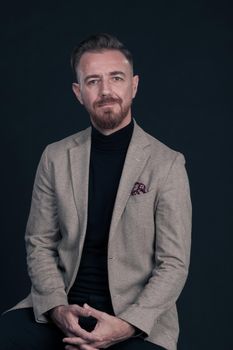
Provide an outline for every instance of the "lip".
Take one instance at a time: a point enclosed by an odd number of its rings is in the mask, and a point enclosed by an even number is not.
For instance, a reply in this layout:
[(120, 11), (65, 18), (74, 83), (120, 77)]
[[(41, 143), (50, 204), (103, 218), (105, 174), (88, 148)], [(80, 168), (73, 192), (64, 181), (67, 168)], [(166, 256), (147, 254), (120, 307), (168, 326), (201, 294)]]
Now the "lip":
[(115, 104), (117, 102), (105, 102), (107, 103), (102, 103), (99, 105), (100, 107), (105, 106), (107, 106)]

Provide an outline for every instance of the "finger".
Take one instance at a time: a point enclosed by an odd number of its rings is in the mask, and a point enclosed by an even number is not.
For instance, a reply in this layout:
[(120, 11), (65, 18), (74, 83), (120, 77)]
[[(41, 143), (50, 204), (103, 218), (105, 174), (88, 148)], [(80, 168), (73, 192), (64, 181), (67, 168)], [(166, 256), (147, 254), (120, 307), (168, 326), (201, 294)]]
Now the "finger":
[(98, 350), (100, 349), (92, 346), (93, 345), (86, 344), (85, 345), (81, 345), (80, 348), (82, 350)]
[(101, 320), (103, 318), (104, 312), (98, 310), (92, 307), (85, 303), (84, 306), (85, 309), (89, 311), (90, 315), (91, 316), (92, 316), (98, 320)]
[(81, 326), (77, 323), (75, 326), (75, 329), (72, 329), (72, 333), (73, 333), (75, 337), (72, 338), (81, 338), (89, 342), (98, 341), (102, 340), (102, 338), (98, 335), (91, 332), (89, 332), (80, 327)]
[(74, 332), (76, 337), (84, 339), (90, 342), (93, 341), (97, 341), (101, 338), (98, 335), (88, 332), (83, 329), (78, 325), (77, 326), (75, 332)]
[(68, 344), (77, 345), (87, 344), (87, 340), (85, 340), (79, 337), (65, 337), (64, 339), (63, 337), (63, 342)]
[(65, 334), (66, 337), (75, 337), (76, 336), (75, 332), (71, 332), (73, 333), (67, 331)]
[(75, 315), (80, 316), (89, 317), (90, 315), (90, 310), (88, 310), (88, 309), (75, 304), (71, 306), (71, 308)]
[(89, 343), (99, 342), (103, 341), (102, 337), (101, 337), (98, 335), (87, 332), (88, 336), (88, 338), (83, 336), (77, 337), (67, 337), (63, 338), (62, 342), (72, 345), (81, 345)]
[[(111, 341), (113, 340), (109, 341), (95, 342), (94, 342), (90, 344), (84, 344), (80, 345), (80, 349), (84, 350), (84, 347), (84, 346), (89, 345), (87, 346), (91, 346), (95, 349), (102, 349), (109, 348), (109, 347), (114, 345), (122, 341)], [(86, 347), (85, 349), (86, 350)]]

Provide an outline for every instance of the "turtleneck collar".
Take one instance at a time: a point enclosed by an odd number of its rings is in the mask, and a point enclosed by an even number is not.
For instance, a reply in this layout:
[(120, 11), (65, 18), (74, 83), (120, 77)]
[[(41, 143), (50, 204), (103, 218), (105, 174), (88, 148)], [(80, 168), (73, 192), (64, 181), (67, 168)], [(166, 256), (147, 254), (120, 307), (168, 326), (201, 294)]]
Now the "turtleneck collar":
[(127, 149), (130, 142), (134, 127), (134, 123), (132, 118), (131, 122), (127, 125), (121, 129), (109, 135), (105, 135), (101, 133), (91, 124), (92, 130), (91, 138), (92, 140), (92, 146), (96, 149), (109, 151), (114, 150), (123, 150)]

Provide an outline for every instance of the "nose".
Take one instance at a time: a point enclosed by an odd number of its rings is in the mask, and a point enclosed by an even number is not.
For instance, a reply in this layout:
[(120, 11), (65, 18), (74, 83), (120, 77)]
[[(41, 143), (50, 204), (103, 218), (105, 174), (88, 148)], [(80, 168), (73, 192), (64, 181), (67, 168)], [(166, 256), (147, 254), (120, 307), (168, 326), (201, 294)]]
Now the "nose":
[(106, 96), (110, 94), (111, 94), (111, 87), (110, 83), (108, 79), (103, 79), (101, 83), (101, 88), (100, 92), (101, 96)]

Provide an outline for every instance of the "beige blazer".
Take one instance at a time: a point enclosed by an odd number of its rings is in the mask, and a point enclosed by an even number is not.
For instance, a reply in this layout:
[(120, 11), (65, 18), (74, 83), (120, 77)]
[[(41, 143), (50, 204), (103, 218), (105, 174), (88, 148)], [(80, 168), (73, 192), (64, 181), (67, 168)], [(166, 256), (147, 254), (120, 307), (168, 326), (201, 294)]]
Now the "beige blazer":
[[(117, 317), (124, 319), (142, 330), (148, 335), (146, 340), (160, 345), (169, 350), (175, 350), (179, 331), (176, 307), (176, 301), (184, 285), (188, 271), (190, 248), (191, 218), (191, 206), (188, 179), (185, 171), (183, 155), (172, 150), (142, 130), (134, 120), (134, 130), (126, 157), (115, 203), (109, 235), (108, 252), (108, 262), (109, 284), (114, 311)], [(28, 272), (32, 283), (31, 294), (13, 308), (33, 307), (36, 320), (40, 322), (47, 322), (45, 314), (48, 310), (58, 305), (67, 304), (67, 294), (75, 279), (79, 266), (86, 232), (87, 218), (89, 165), (91, 138), (91, 127), (83, 131), (47, 146), (42, 156), (38, 167), (33, 190), (31, 208), (26, 230), (26, 241)], [(131, 193), (136, 182), (142, 183), (147, 192), (133, 195)]]

